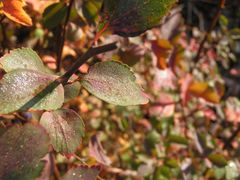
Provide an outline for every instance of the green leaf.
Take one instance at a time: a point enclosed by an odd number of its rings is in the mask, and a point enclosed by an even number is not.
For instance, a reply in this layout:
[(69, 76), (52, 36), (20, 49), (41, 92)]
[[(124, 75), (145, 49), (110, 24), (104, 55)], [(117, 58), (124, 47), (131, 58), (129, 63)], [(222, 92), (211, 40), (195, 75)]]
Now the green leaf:
[(78, 96), (80, 91), (81, 86), (79, 82), (75, 82), (71, 84), (69, 84), (64, 86), (64, 102), (67, 102)]
[(11, 53), (5, 55), (0, 59), (0, 63), (3, 69), (7, 72), (9, 72), (18, 69), (26, 69), (35, 70), (43, 72), (48, 72), (42, 61), (38, 55), (37, 56), (36, 52), (29, 48), (18, 48), (20, 49), (16, 49), (9, 52)]
[(78, 167), (70, 169), (65, 175), (64, 174), (63, 180), (93, 180), (97, 179), (98, 173), (99, 175), (100, 167), (98, 166), (94, 166), (90, 167), (86, 166), (80, 166)]
[(146, 136), (146, 143), (151, 146), (153, 146), (158, 143), (160, 142), (160, 138), (161, 138), (159, 134), (156, 130), (151, 130), (153, 131), (148, 132)]
[(81, 139), (84, 135), (84, 124), (81, 118), (75, 111), (68, 109), (60, 109), (62, 110), (58, 110), (49, 112), (45, 112), (42, 116), (40, 120), (40, 124), (46, 129), (50, 137), (51, 141), (51, 143), (56, 151), (58, 152), (65, 153), (74, 153), (81, 142)]
[(20, 110), (26, 110), (30, 108), (37, 110), (52, 110), (60, 108), (62, 106), (64, 99), (64, 95), (63, 86), (52, 82), (57, 78), (54, 76), (35, 71), (29, 70), (17, 69), (19, 70), (12, 71), (4, 75), (3, 79), (0, 80), (0, 114), (5, 114)]
[(170, 135), (168, 138), (168, 142), (171, 143), (175, 143), (184, 145), (188, 145), (188, 140), (184, 137), (177, 135)]
[(130, 36), (136, 36), (157, 25), (160, 24), (160, 20), (163, 16), (167, 14), (169, 10), (173, 5), (177, 1), (175, 0), (119, 0), (104, 0), (104, 11), (105, 19), (109, 21), (109, 25), (113, 32), (120, 35), (129, 37)]
[(115, 61), (109, 61), (107, 62), (102, 62), (94, 64), (90, 69), (88, 73), (82, 77), (81, 84), (91, 93), (101, 99), (107, 102), (117, 105), (126, 106), (133, 105), (144, 104), (148, 103), (148, 99), (145, 94), (141, 91), (140, 87), (135, 83), (135, 79), (136, 79), (134, 75), (127, 66)]
[(82, 10), (83, 14), (88, 21), (89, 22), (94, 22), (97, 17), (99, 12), (102, 5), (102, 0), (87, 0), (89, 1), (84, 1), (82, 6)]
[(210, 154), (208, 157), (209, 160), (214, 164), (220, 167), (226, 166), (227, 165), (227, 161), (223, 155), (219, 154)]
[(66, 4), (63, 2), (58, 2), (60, 3), (55, 3), (49, 6), (44, 10), (43, 15), (43, 24), (46, 28), (51, 29), (52, 29), (59, 25), (63, 22), (65, 15), (66, 17), (67, 8)]
[(35, 125), (31, 124), (27, 124), (21, 127), (15, 126), (7, 130), (0, 138), (0, 157), (1, 161), (0, 162), (0, 180), (8, 180), (12, 179), (17, 180), (27, 180), (34, 179), (40, 175), (42, 169), (44, 164), (41, 160), (48, 152), (49, 144), (49, 138), (47, 134), (44, 129), (40, 126)]

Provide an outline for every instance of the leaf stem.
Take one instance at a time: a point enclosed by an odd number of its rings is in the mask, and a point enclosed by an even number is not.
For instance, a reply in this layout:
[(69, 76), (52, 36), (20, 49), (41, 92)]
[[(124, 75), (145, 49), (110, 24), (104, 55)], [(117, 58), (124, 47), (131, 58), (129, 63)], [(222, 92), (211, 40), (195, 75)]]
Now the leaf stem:
[(116, 42), (109, 44), (92, 48), (91, 48), (78, 59), (77, 60), (73, 65), (64, 75), (59, 78), (60, 82), (64, 84), (67, 83), (68, 79), (78, 70), (80, 66), (84, 64), (88, 59), (102, 53), (109, 51), (111, 51), (117, 48)]
[(74, 0), (70, 0), (69, 6), (68, 7), (66, 16), (64, 24), (62, 30), (62, 34), (60, 31), (61, 36), (60, 43), (59, 41), (59, 46), (57, 54), (57, 65), (56, 72), (60, 72), (62, 65), (62, 54), (65, 38), (66, 30), (67, 26), (70, 16), (71, 10)]

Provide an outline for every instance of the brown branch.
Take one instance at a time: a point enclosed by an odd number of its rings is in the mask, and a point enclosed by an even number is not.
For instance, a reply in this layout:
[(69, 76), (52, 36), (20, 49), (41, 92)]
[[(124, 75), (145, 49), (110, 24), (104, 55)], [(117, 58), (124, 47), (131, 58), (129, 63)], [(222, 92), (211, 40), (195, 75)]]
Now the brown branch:
[(116, 49), (117, 47), (116, 43), (113, 43), (109, 44), (97, 47), (91, 48), (73, 64), (73, 66), (62, 76), (57, 79), (51, 83), (40, 92), (34, 97), (23, 105), (19, 110), (24, 111), (25, 111), (32, 107), (36, 104), (48, 94), (50, 93), (61, 84), (65, 85), (71, 76), (77, 71), (79, 67), (83, 64), (90, 58), (102, 53)]
[(204, 45), (207, 40), (209, 35), (216, 25), (218, 20), (220, 16), (222, 11), (224, 8), (226, 0), (221, 0), (219, 4), (217, 12), (213, 19), (209, 28), (207, 31), (208, 32), (205, 32), (204, 36), (200, 44), (196, 57), (195, 56), (194, 60), (196, 63), (199, 61), (201, 53), (203, 49)]
[(59, 44), (57, 55), (57, 67), (56, 71), (59, 72), (61, 70), (62, 64), (62, 54), (65, 38), (66, 30), (67, 26), (70, 16), (71, 10), (74, 0), (70, 0), (69, 6), (68, 7), (66, 16), (64, 24), (62, 30), (61, 28), (62, 32), (62, 34), (60, 31), (60, 36), (61, 38)]

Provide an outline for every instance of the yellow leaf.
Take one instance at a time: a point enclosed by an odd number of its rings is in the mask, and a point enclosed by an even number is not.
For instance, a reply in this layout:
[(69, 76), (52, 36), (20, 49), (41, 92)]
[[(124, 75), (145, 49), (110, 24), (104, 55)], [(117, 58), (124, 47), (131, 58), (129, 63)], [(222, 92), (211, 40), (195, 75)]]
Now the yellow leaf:
[(193, 82), (189, 87), (189, 91), (193, 94), (199, 96), (203, 94), (207, 89), (208, 87), (208, 83), (202, 82)]
[(2, 10), (3, 14), (4, 14), (10, 19), (15, 22), (16, 22), (25, 26), (30, 26), (32, 25), (32, 21), (28, 14), (24, 11), (23, 7), (25, 4), (24, 0), (2, 0), (3, 5)]
[(205, 99), (207, 101), (214, 103), (219, 103), (224, 93), (224, 86), (221, 84), (216, 84), (216, 87), (214, 88), (209, 86), (208, 83), (204, 82), (192, 82), (188, 89), (189, 92), (195, 96), (198, 97)]
[(213, 103), (219, 103), (221, 99), (221, 97), (216, 90), (213, 90), (215, 89), (209, 87), (202, 95), (201, 97), (206, 100)]

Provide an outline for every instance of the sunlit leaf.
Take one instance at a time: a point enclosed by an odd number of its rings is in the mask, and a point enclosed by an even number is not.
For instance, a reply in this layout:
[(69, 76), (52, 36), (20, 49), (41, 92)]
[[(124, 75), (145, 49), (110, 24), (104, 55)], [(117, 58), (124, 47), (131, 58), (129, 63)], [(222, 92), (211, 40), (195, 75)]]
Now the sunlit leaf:
[(169, 10), (176, 1), (177, 0), (127, 0), (129, 1), (123, 0), (104, 0), (104, 11), (105, 19), (109, 21), (109, 26), (114, 33), (124, 36), (136, 36), (153, 27), (160, 24), (160, 20), (163, 16), (167, 14)]
[(46, 68), (45, 68), (43, 63), (39, 56), (36, 53), (36, 52), (29, 48), (20, 48), (22, 49), (17, 49), (10, 51), (10, 53), (3, 56), (0, 60), (0, 64), (5, 71), (8, 72), (18, 69), (27, 69), (39, 71), (43, 72), (47, 72)]
[(13, 21), (23, 25), (26, 26), (30, 26), (32, 25), (32, 21), (28, 14), (24, 11), (23, 6), (25, 5), (25, 1), (23, 0), (3, 0), (1, 1), (3, 5), (2, 10), (3, 14), (7, 16), (7, 17)]
[(231, 160), (225, 168), (226, 172), (226, 179), (229, 180), (235, 179), (240, 176), (239, 170), (236, 164), (237, 163), (235, 163), (232, 161)]
[(45, 112), (42, 116), (40, 120), (40, 124), (46, 129), (50, 137), (51, 141), (51, 143), (56, 151), (58, 152), (70, 154), (75, 152), (77, 148), (80, 144), (81, 140), (84, 135), (84, 124), (81, 118), (75, 111), (68, 109), (60, 109), (62, 110), (58, 110), (49, 112)]
[(199, 96), (201, 95), (207, 90), (208, 86), (209, 86), (207, 82), (193, 82), (195, 83), (191, 83), (189, 87), (189, 91), (194, 94)]
[(0, 138), (0, 160), (1, 158), (0, 165), (0, 179), (3, 180), (16, 179), (21, 180), (34, 179), (40, 175), (42, 169), (44, 164), (40, 162), (43, 157), (48, 153), (49, 143), (49, 138), (47, 134), (43, 128), (39, 126), (31, 124), (27, 124), (22, 127), (15, 126), (7, 130)]
[[(42, 109), (48, 110), (57, 109), (61, 107), (63, 103), (64, 99), (64, 94), (62, 85), (56, 84), (52, 82), (57, 78), (54, 76), (31, 70), (27, 70), (17, 69), (19, 70), (12, 71), (4, 75), (3, 79), (0, 80), (0, 114), (5, 114), (16, 111), (21, 110), (26, 110), (30, 108), (37, 110), (44, 110)], [(43, 88), (45, 90), (43, 93)], [(55, 85), (55, 89), (53, 88)]]
[(101, 62), (96, 64), (91, 67), (88, 73), (82, 77), (81, 84), (90, 92), (99, 98), (107, 102), (117, 105), (125, 106), (132, 105), (144, 104), (148, 103), (148, 99), (144, 93), (142, 92), (140, 87), (135, 83), (135, 79), (136, 79), (134, 75), (127, 66), (115, 61), (109, 61), (107, 62)]
[(205, 82), (193, 82), (189, 85), (188, 92), (189, 92), (195, 96), (200, 97), (210, 102), (215, 103), (219, 103), (224, 93), (224, 86), (222, 84), (216, 83), (216, 88), (209, 86), (209, 83)]

